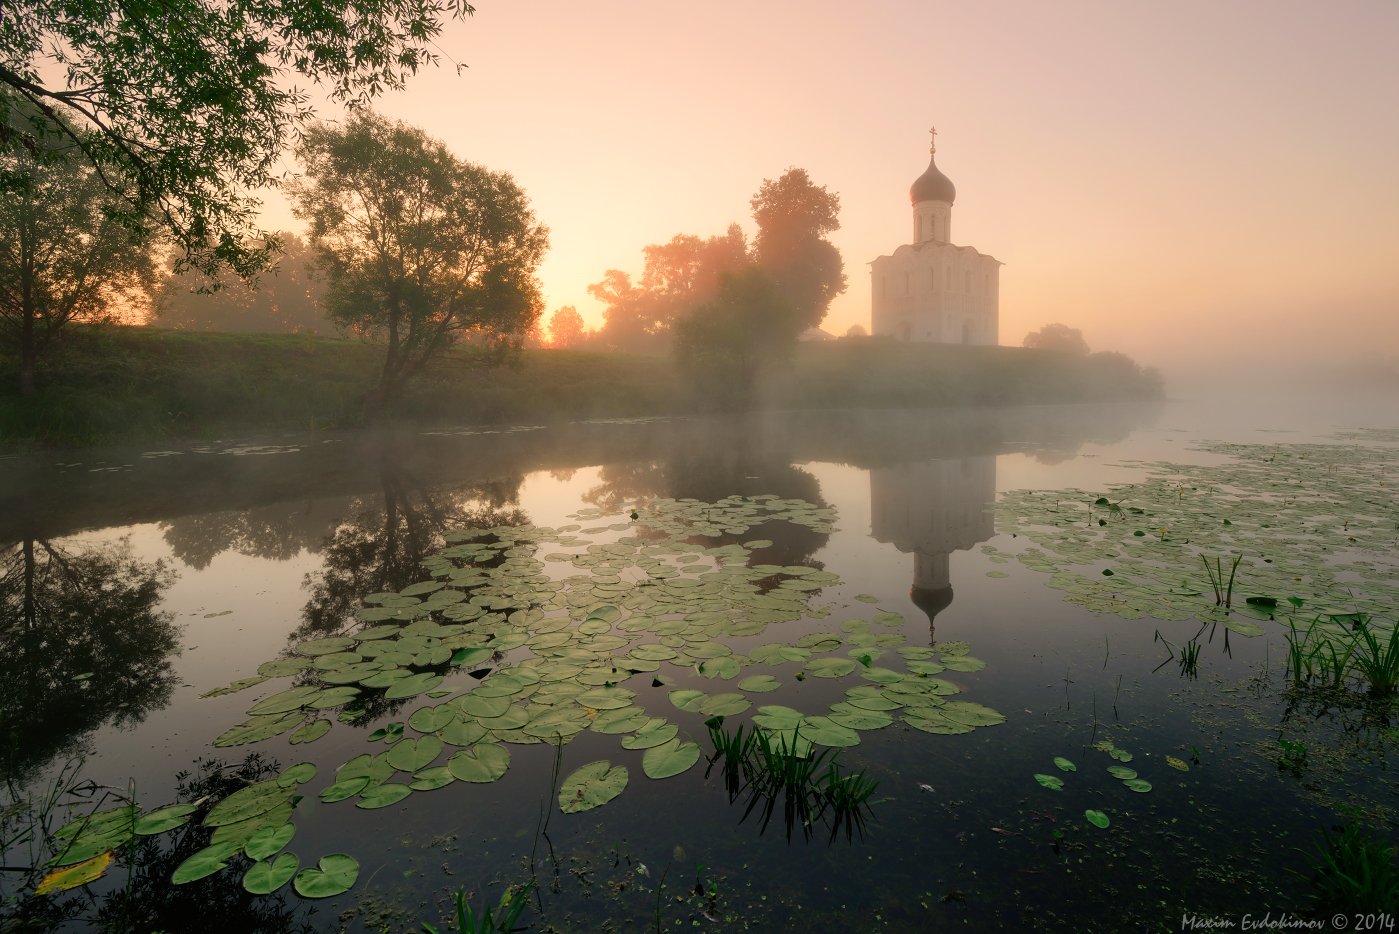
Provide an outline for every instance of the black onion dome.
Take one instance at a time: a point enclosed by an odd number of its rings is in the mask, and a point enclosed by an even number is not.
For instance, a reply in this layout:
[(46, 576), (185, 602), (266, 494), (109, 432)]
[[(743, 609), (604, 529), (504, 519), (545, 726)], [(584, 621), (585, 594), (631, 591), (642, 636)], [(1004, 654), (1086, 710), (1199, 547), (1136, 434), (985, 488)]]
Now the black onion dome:
[(910, 588), (910, 597), (913, 603), (929, 617), (930, 624), (933, 623), (937, 614), (948, 607), (953, 602), (953, 591), (951, 585), (937, 590), (932, 590), (916, 587)]
[(911, 202), (915, 204), (922, 201), (942, 201), (951, 204), (955, 198), (955, 185), (937, 167), (933, 156), (927, 169), (912, 185), (910, 191)]

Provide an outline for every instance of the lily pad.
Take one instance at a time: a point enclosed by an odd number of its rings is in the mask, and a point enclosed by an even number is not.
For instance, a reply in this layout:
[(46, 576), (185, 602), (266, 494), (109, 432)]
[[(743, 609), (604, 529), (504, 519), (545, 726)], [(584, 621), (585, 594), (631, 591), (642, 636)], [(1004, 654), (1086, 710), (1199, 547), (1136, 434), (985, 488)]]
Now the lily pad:
[(589, 810), (606, 803), (621, 794), (628, 782), (628, 770), (622, 765), (612, 767), (606, 759), (579, 767), (563, 781), (558, 799), (561, 810), (565, 813), (574, 813)]
[(1151, 792), (1153, 786), (1148, 781), (1138, 778), (1124, 780), (1123, 784), (1132, 791), (1139, 793)]
[(457, 753), (448, 761), (448, 767), (454, 777), (462, 781), (478, 783), (487, 783), (495, 781), (505, 773), (509, 765), (510, 755), (506, 747), (498, 744), (481, 744)]
[(1054, 776), (1038, 773), (1033, 776), (1037, 782), (1044, 787), (1050, 790), (1059, 791), (1063, 790), (1064, 786), (1063, 780)]
[(152, 835), (162, 833), (186, 823), (191, 815), (198, 809), (194, 804), (177, 804), (158, 808), (140, 817), (135, 823), (134, 832), (140, 835)]
[(253, 895), (265, 895), (275, 892), (294, 876), (299, 866), (299, 859), (292, 853), (282, 853), (272, 860), (255, 862), (246, 872), (243, 879), (243, 888)]
[(387, 762), (398, 770), (411, 773), (419, 771), (431, 763), (443, 750), (444, 742), (435, 735), (425, 735), (417, 739), (407, 738), (395, 744), (387, 754)]
[(172, 883), (178, 885), (201, 879), (227, 868), (227, 860), (239, 850), (239, 846), (234, 844), (215, 844), (197, 851), (185, 859), (175, 870), (171, 878)]
[(643, 769), (646, 775), (653, 779), (662, 779), (683, 773), (696, 763), (700, 756), (700, 748), (697, 743), (672, 739), (660, 745), (647, 749), (643, 757)]
[(1110, 825), (1110, 821), (1107, 815), (1103, 811), (1092, 809), (1087, 809), (1084, 813), (1085, 819), (1093, 825), (1101, 829), (1105, 829)]
[(296, 892), (306, 898), (319, 898), (330, 897), (341, 894), (353, 887), (359, 875), (359, 864), (354, 858), (344, 854), (332, 854), (321, 858), (316, 868), (305, 868), (296, 874), (293, 885)]
[(1073, 772), (1077, 771), (1076, 765), (1071, 761), (1063, 757), (1055, 756), (1053, 762), (1061, 771), (1068, 772)]
[(243, 848), (246, 855), (253, 860), (263, 860), (285, 848), (294, 836), (296, 829), (292, 823), (284, 823), (276, 826), (266, 827), (258, 831), (248, 839)]
[(363, 809), (376, 809), (389, 806), (400, 801), (410, 795), (412, 791), (409, 785), (391, 782), (370, 786), (361, 795), (360, 800), (355, 803), (357, 807)]

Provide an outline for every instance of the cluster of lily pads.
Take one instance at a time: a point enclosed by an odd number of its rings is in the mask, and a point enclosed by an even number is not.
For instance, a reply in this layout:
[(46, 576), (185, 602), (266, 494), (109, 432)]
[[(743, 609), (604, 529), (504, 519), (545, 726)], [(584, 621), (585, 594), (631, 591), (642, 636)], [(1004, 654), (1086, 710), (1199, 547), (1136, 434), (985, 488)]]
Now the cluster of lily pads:
[[(1138, 793), (1149, 793), (1153, 788), (1151, 783), (1139, 777), (1137, 772), (1126, 765), (1134, 760), (1132, 753), (1118, 747), (1108, 740), (1094, 742), (1092, 749), (1105, 753), (1118, 764), (1107, 767), (1108, 773), (1120, 781), (1128, 790)], [(1033, 777), (1040, 786), (1052, 791), (1062, 791), (1065, 786), (1064, 780), (1054, 775), (1036, 773)], [(1085, 813), (1085, 819), (1094, 826), (1104, 829), (1110, 825), (1110, 818), (1102, 810), (1088, 809)], [(1061, 772), (1070, 773), (1078, 771), (1077, 765), (1066, 757), (1056, 756), (1052, 761)], [(1189, 765), (1177, 757), (1168, 755), (1164, 758), (1169, 766), (1180, 771), (1189, 772)]]
[[(1385, 437), (1361, 431), (1350, 438), (1373, 440), (1373, 444), (1207, 444), (1201, 449), (1227, 460), (1206, 465), (1144, 464), (1148, 476), (1143, 481), (1113, 486), (1105, 494), (1082, 491), (1017, 491), (1004, 494), (996, 505), (998, 530), (1029, 540), (1014, 556), (1024, 566), (1051, 574), (1049, 586), (1065, 591), (1068, 602), (1126, 618), (1218, 622), (1242, 636), (1262, 634), (1256, 619), (1270, 619), (1280, 610), (1305, 606), (1308, 619), (1364, 613), (1393, 625), (1399, 601), (1399, 472), (1393, 449), (1377, 446)], [(1232, 606), (1220, 606), (1205, 567), (1222, 558), (1225, 567), (1240, 558)], [(1008, 557), (990, 545), (982, 549), (998, 562)]]
[[(783, 677), (855, 680), (842, 700), (816, 715), (777, 704), (758, 706), (751, 722), (796, 755), (809, 755), (812, 744), (843, 748), (860, 743), (860, 733), (901, 723), (927, 733), (958, 734), (1005, 721), (994, 709), (953, 698), (961, 688), (942, 674), (982, 669), (965, 643), (907, 646), (900, 614), (878, 610), (788, 642), (768, 642), (739, 655), (732, 641), (760, 637), (775, 623), (828, 618), (840, 602), (816, 598), (841, 583), (838, 575), (810, 566), (752, 563), (771, 540), (711, 541), (746, 536), (755, 526), (786, 522), (829, 533), (836, 517), (828, 507), (769, 495), (705, 502), (662, 498), (637, 507), (626, 522), (599, 509), (578, 512), (580, 523), (556, 529), (523, 525), (450, 533), (444, 548), (423, 562), (427, 578), (396, 592), (367, 595), (355, 631), (308, 640), (210, 696), (250, 689), (277, 678), (298, 682), (257, 699), (243, 720), (213, 741), (224, 748), (285, 736), (291, 745), (316, 742), (341, 723), (355, 724), (392, 715), (408, 701), (425, 700), (402, 721), (391, 720), (365, 736), (373, 749), (344, 762), (317, 795), (326, 804), (352, 800), (359, 809), (377, 809), (452, 783), (492, 783), (508, 771), (511, 744), (565, 744), (583, 730), (620, 736), (620, 750), (642, 750), (641, 771), (655, 781), (684, 773), (700, 759), (700, 748), (665, 711), (643, 709), (628, 681), (667, 687), (678, 674), (714, 682), (716, 690), (676, 687), (667, 693), (671, 709), (702, 717), (742, 715), (754, 705), (750, 697), (779, 690)], [(243, 881), (252, 893), (272, 892), (291, 879), (307, 898), (339, 893), (354, 883), (358, 865), (343, 853), (325, 857), (318, 868), (303, 868), (283, 849), (294, 833), (295, 786), (312, 780), (315, 768), (305, 763), (224, 799), (202, 819), (214, 840), (175, 870), (174, 883), (188, 882), (222, 869), (239, 851), (254, 860)], [(627, 765), (596, 760), (576, 769), (562, 781), (558, 805), (566, 814), (596, 807), (620, 795), (630, 779)], [(196, 812), (192, 805), (152, 812), (182, 823)], [(84, 838), (88, 854), (113, 841)], [(855, 601), (873, 605), (878, 599), (861, 593)]]

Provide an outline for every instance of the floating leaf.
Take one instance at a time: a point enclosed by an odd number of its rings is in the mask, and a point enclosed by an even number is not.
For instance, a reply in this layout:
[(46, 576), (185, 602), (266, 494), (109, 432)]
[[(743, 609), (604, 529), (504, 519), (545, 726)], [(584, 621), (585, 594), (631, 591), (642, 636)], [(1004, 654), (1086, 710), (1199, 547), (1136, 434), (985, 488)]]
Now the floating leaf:
[(178, 885), (201, 879), (227, 868), (227, 860), (240, 849), (239, 845), (226, 843), (211, 845), (195, 852), (185, 859), (175, 870), (171, 878), (172, 883)]
[(293, 838), (296, 828), (292, 823), (285, 823), (275, 826), (266, 827), (253, 834), (242, 847), (248, 857), (254, 860), (263, 860), (283, 849)]
[(750, 693), (765, 693), (777, 690), (781, 687), (781, 682), (772, 676), (764, 674), (752, 676), (743, 679), (736, 684), (740, 690)]
[(331, 803), (353, 797), (361, 792), (370, 785), (370, 778), (366, 776), (361, 776), (337, 782), (327, 787), (320, 792), (320, 797), (323, 802)]
[(410, 789), (420, 791), (434, 790), (449, 784), (455, 780), (449, 768), (445, 766), (441, 766), (422, 770), (414, 774), (414, 781), (409, 784)]
[(1169, 766), (1183, 772), (1190, 772), (1190, 767), (1183, 759), (1168, 755), (1164, 758)]
[(318, 719), (307, 724), (293, 733), (287, 740), (292, 744), (300, 744), (313, 742), (328, 733), (332, 726), (331, 721), (324, 719)]
[(574, 813), (589, 810), (606, 803), (616, 797), (625, 789), (629, 777), (627, 769), (623, 766), (612, 767), (606, 759), (579, 767), (563, 781), (558, 799), (561, 810), (565, 813)]
[(662, 779), (683, 773), (698, 761), (701, 750), (696, 742), (682, 742), (677, 739), (671, 739), (663, 744), (647, 749), (643, 757), (643, 769), (646, 775), (653, 779)]
[(53, 870), (46, 874), (35, 889), (35, 895), (44, 895), (66, 891), (97, 880), (104, 875), (112, 860), (112, 851), (106, 851), (88, 859), (60, 869)]
[(423, 694), (437, 687), (444, 679), (443, 675), (430, 672), (425, 672), (398, 679), (388, 687), (383, 698), (387, 700), (405, 699)]
[(836, 658), (821, 658), (812, 660), (805, 666), (805, 670), (814, 677), (829, 678), (838, 678), (849, 674), (855, 670), (857, 664), (850, 659)]
[(155, 809), (139, 818), (135, 823), (134, 832), (140, 835), (152, 835), (162, 833), (186, 823), (191, 815), (197, 810), (197, 806), (192, 804), (176, 804)]
[(451, 757), (447, 766), (455, 778), (466, 782), (483, 783), (493, 782), (502, 776), (508, 768), (510, 755), (506, 748), (498, 744), (482, 744), (461, 751)]
[(1064, 786), (1063, 780), (1054, 776), (1037, 773), (1033, 776), (1039, 784), (1048, 789), (1057, 791), (1061, 791)]
[(1106, 770), (1114, 777), (1123, 780), (1130, 780), (1137, 778), (1137, 771), (1123, 766), (1111, 766)]
[(692, 689), (680, 689), (669, 692), (669, 698), (672, 704), (679, 709), (699, 713), (700, 707), (707, 695), (703, 692)]
[(1073, 772), (1077, 771), (1076, 765), (1067, 758), (1055, 756), (1053, 762), (1061, 771), (1068, 772)]
[(723, 693), (708, 697), (699, 703), (698, 712), (711, 716), (718, 715), (729, 716), (744, 712), (750, 708), (751, 704), (743, 695), (735, 693)]
[(253, 895), (265, 895), (275, 892), (294, 876), (299, 866), (299, 860), (293, 853), (282, 853), (270, 862), (263, 861), (255, 862), (246, 872), (243, 879), (243, 888)]
[(1150, 792), (1153, 786), (1148, 781), (1137, 778), (1124, 780), (1123, 784), (1131, 790), (1135, 792), (1142, 793)]
[(302, 869), (294, 878), (294, 890), (305, 898), (323, 898), (341, 894), (353, 887), (359, 874), (359, 863), (353, 858), (344, 854), (332, 854), (322, 858), (316, 868)]
[(657, 726), (639, 730), (635, 734), (622, 738), (621, 745), (627, 749), (648, 749), (662, 744), (674, 738), (678, 732), (678, 726), (667, 722), (663, 722)]
[(443, 750), (444, 742), (435, 735), (426, 735), (416, 739), (404, 739), (394, 745), (387, 754), (387, 762), (398, 770), (411, 773), (416, 772), (430, 764)]
[(1108, 817), (1104, 812), (1093, 809), (1087, 809), (1084, 813), (1084, 817), (1088, 822), (1101, 829), (1105, 829), (1110, 825), (1110, 821)]
[(363, 809), (376, 809), (392, 805), (411, 794), (412, 790), (407, 784), (390, 782), (372, 786), (366, 789), (361, 795), (360, 800), (355, 803), (357, 807)]

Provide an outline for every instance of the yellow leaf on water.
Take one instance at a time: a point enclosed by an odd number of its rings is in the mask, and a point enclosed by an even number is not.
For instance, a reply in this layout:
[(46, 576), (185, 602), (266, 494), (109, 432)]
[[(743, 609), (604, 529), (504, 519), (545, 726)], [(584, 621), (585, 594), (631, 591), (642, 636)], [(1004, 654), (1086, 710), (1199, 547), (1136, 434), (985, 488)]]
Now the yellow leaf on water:
[(95, 881), (104, 875), (112, 860), (112, 851), (108, 851), (73, 865), (54, 870), (46, 875), (35, 890), (35, 895), (44, 895), (68, 890)]
[(1166, 760), (1167, 764), (1173, 768), (1182, 771), (1189, 771), (1189, 765), (1184, 761), (1176, 757), (1167, 755)]

